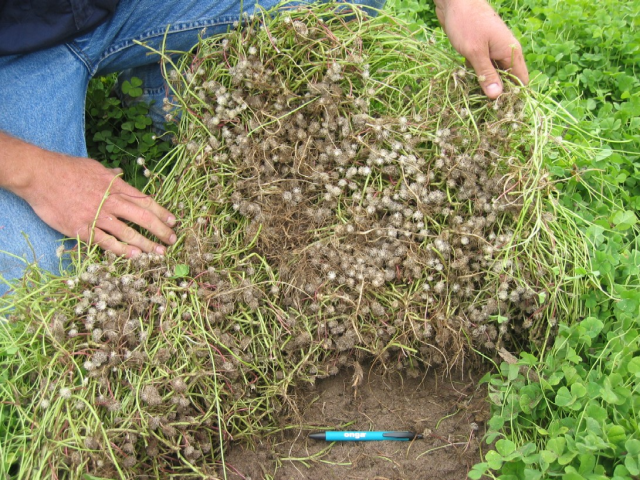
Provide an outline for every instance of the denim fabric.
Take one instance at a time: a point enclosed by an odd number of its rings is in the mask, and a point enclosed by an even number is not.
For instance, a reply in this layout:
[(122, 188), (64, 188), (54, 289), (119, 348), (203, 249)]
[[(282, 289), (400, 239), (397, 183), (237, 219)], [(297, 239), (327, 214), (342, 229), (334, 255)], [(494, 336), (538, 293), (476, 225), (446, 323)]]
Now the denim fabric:
[[(159, 57), (137, 41), (159, 50), (187, 51), (197, 43), (199, 36), (207, 36), (225, 32), (233, 22), (239, 19), (242, 12), (254, 13), (257, 3), (253, 0), (188, 0), (159, 2), (155, 0), (122, 0), (113, 16), (93, 31), (77, 38), (73, 42), (30, 54), (0, 57), (0, 92), (3, 102), (0, 112), (0, 130), (46, 149), (76, 156), (87, 156), (84, 135), (84, 103), (88, 82), (93, 76), (122, 71), (125, 78), (136, 76), (143, 80), (143, 99), (154, 102), (158, 109), (151, 113), (157, 123), (161, 122), (162, 99), (168, 94), (159, 66)], [(26, 262), (38, 262), (39, 266), (56, 274), (70, 263), (56, 257), (56, 250), (61, 244), (63, 236), (45, 225), (25, 202), (8, 191), (0, 189), (0, 279), (12, 280), (21, 277)], [(385, 0), (362, 0), (351, 2), (381, 8)], [(259, 5), (268, 10), (277, 4), (277, 0), (262, 0)], [(8, 291), (8, 285), (0, 280), (0, 296)], [(66, 249), (74, 245), (67, 240)]]

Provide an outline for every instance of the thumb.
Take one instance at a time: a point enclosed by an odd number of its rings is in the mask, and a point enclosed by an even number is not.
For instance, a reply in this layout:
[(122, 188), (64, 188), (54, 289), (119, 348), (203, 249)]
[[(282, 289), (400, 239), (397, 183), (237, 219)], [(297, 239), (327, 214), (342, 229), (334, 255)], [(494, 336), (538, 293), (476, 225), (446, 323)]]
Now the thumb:
[(500, 77), (491, 60), (488, 52), (481, 52), (478, 56), (468, 59), (475, 71), (482, 89), (486, 96), (492, 99), (496, 98), (503, 92), (503, 86)]

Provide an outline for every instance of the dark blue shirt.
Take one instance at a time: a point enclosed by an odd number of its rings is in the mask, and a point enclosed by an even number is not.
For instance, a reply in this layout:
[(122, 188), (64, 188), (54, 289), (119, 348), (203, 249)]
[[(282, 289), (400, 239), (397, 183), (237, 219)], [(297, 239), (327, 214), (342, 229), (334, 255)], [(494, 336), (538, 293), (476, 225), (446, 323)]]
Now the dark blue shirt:
[(106, 20), (114, 12), (119, 0), (0, 0), (0, 55), (6, 55), (30, 52), (67, 42), (78, 36), (91, 30)]

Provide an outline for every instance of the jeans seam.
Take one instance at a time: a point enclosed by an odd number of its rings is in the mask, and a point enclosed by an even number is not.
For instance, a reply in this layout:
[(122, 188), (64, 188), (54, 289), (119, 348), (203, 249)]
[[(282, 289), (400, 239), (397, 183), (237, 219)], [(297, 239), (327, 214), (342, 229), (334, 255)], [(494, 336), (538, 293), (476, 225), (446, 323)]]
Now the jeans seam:
[(237, 16), (225, 16), (214, 20), (206, 20), (182, 23), (172, 25), (169, 29), (165, 28), (150, 30), (136, 37), (123, 41), (108, 48), (102, 55), (90, 71), (92, 77), (98, 69), (101, 63), (110, 56), (135, 45), (136, 41), (141, 42), (169, 34), (180, 33), (193, 30), (230, 24), (238, 20)]
[(75, 41), (66, 44), (65, 46), (70, 50), (72, 54), (78, 58), (83, 64), (90, 75), (92, 77), (93, 66), (91, 61), (77, 45)]

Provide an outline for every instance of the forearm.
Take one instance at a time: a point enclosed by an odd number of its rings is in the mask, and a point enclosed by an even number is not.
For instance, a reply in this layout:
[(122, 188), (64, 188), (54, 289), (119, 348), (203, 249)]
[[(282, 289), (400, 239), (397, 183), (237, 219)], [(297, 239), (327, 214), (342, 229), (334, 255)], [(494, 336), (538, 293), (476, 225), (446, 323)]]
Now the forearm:
[(9, 135), (0, 131), (0, 187), (10, 191), (20, 196), (28, 189), (33, 179), (33, 172), (38, 158), (51, 153)]

